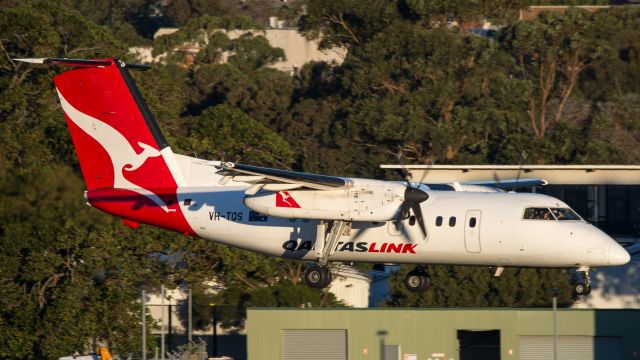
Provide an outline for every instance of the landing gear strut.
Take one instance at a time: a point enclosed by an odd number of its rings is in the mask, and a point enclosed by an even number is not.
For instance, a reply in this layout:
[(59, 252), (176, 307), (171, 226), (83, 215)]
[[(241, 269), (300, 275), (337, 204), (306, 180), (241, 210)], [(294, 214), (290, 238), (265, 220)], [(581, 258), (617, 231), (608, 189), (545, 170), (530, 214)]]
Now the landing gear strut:
[(575, 294), (581, 296), (585, 296), (590, 294), (592, 289), (591, 286), (591, 282), (589, 274), (589, 268), (579, 268), (578, 273), (579, 280), (574, 284), (574, 290)]
[(407, 289), (413, 292), (421, 293), (427, 290), (431, 285), (431, 280), (429, 276), (425, 266), (416, 266), (416, 268), (410, 271), (406, 276), (404, 282)]
[(320, 266), (315, 264), (310, 266), (305, 270), (304, 277), (306, 282), (308, 286), (321, 289), (328, 287), (332, 280), (332, 275), (330, 270), (328, 267)]

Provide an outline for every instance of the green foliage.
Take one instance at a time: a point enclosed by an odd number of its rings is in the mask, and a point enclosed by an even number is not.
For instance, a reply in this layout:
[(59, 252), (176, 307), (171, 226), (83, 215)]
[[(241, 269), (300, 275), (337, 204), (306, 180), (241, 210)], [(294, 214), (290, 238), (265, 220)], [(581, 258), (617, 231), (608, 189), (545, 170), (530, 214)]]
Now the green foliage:
[(204, 111), (191, 128), (189, 136), (184, 138), (185, 144), (181, 147), (202, 157), (209, 158), (223, 159), (229, 161), (262, 164), (271, 164), (279, 166), (286, 166), (292, 162), (293, 153), (286, 142), (275, 133), (248, 116), (240, 110), (232, 108), (226, 105), (217, 105)]
[[(0, 300), (0, 358), (45, 359), (84, 350), (94, 339), (108, 342), (122, 357), (139, 349), (137, 297), (140, 289), (155, 290), (162, 282), (169, 287), (191, 285), (201, 328), (209, 326), (211, 303), (219, 306), (223, 326), (240, 329), (244, 321), (243, 310), (249, 306), (323, 307), (340, 305), (331, 294), (302, 285), (302, 263), (263, 256), (150, 228), (130, 230), (111, 217), (83, 205), (83, 185), (69, 136), (50, 79), (62, 69), (21, 64), (10, 60), (15, 57), (125, 57), (128, 46), (145, 43), (138, 34), (148, 37), (161, 22), (184, 25), (178, 33), (155, 40), (156, 54), (168, 52), (167, 63), (133, 74), (175, 151), (198, 156), (339, 175), (383, 176), (377, 165), (395, 161), (395, 154), (401, 149), (411, 163), (517, 163), (521, 150), (526, 150), (532, 163), (638, 163), (640, 100), (640, 8), (618, 7), (591, 14), (574, 8), (565, 14), (545, 14), (531, 23), (514, 22), (513, 14), (524, 5), (521, 1), (445, 2), (422, 0), (398, 1), (306, 1), (307, 14), (301, 18), (302, 33), (320, 39), (322, 47), (342, 46), (350, 51), (342, 64), (313, 63), (304, 65), (294, 77), (267, 67), (285, 56), (281, 49), (272, 49), (258, 30), (234, 39), (218, 29), (257, 29), (274, 6), (285, 15), (288, 10), (264, 1), (173, 1), (163, 9), (158, 3), (139, 0), (112, 0), (96, 4), (83, 0), (10, 2), (0, 10), (0, 194), (0, 281), (4, 290)], [(571, 303), (565, 272), (554, 270), (506, 269), (500, 279), (481, 268), (433, 266), (430, 270), (436, 285), (422, 297), (406, 291), (401, 281), (404, 271), (393, 276), (391, 306), (548, 306), (551, 288), (559, 288), (562, 306)], [(493, 40), (446, 25), (448, 20), (473, 21), (486, 17), (507, 25)], [(185, 54), (174, 49), (186, 44), (199, 48), (191, 66), (185, 66)]]
[(159, 37), (154, 41), (154, 56), (167, 52), (173, 52), (176, 47), (187, 44), (197, 47), (206, 47), (209, 37), (213, 35), (216, 31), (225, 30), (234, 30), (239, 29), (243, 30), (256, 29), (260, 28), (247, 17), (211, 16), (206, 15), (201, 17), (189, 20), (180, 30), (172, 34)]
[(279, 48), (274, 48), (270, 46), (268, 41), (264, 37), (260, 36), (255, 37), (251, 34), (245, 34), (231, 42), (229, 49), (233, 53), (228, 60), (230, 64), (234, 65), (243, 71), (252, 71), (277, 61), (285, 60), (285, 55), (283, 50)]
[(607, 43), (609, 51), (602, 53), (587, 71), (590, 73), (580, 81), (581, 92), (593, 100), (602, 101), (628, 93), (640, 93), (640, 46), (640, 9), (634, 6), (616, 7), (595, 13), (593, 17), (594, 27), (598, 29), (597, 34), (599, 41)]
[(416, 294), (406, 289), (402, 281), (404, 276), (412, 267), (403, 265), (401, 270), (394, 273), (391, 283), (391, 297), (385, 302), (385, 306), (416, 307), (549, 307), (554, 293), (558, 295), (558, 306), (568, 306), (572, 304), (572, 288), (569, 283), (568, 276), (564, 270), (546, 269), (518, 269), (506, 268), (500, 277), (494, 277), (490, 269), (474, 267), (450, 266), (430, 266), (429, 271), (433, 284), (432, 288), (422, 294)]
[(545, 137), (548, 128), (561, 122), (567, 102), (571, 96), (582, 72), (586, 70), (589, 64), (610, 51), (596, 34), (601, 30), (594, 26), (593, 15), (585, 10), (571, 8), (563, 15), (552, 13), (542, 13), (538, 19), (528, 22), (520, 22), (504, 30), (501, 36), (501, 42), (507, 51), (511, 53), (516, 61), (516, 69), (524, 86), (529, 105), (528, 112), (533, 133), (540, 138)]
[(68, 6), (75, 9), (87, 19), (97, 24), (106, 26), (112, 29), (113, 35), (117, 39), (130, 45), (143, 45), (149, 43), (138, 33), (138, 29), (148, 37), (150, 30), (144, 27), (149, 25), (142, 22), (149, 9), (149, 1), (143, 0), (103, 0), (98, 2), (89, 0), (63, 0), (62, 2)]
[(496, 20), (500, 22), (509, 22), (515, 19), (519, 10), (527, 7), (527, 1), (522, 0), (514, 1), (499, 0), (478, 2), (473, 0), (465, 1), (448, 1), (426, 0), (392, 1), (376, 0), (364, 2), (355, 0), (306, 0), (307, 11), (300, 21), (300, 30), (309, 37), (319, 39), (321, 47), (326, 48), (337, 46), (342, 46), (350, 50), (350, 56), (360, 48), (377, 36), (382, 36), (395, 33), (397, 26), (408, 25), (418, 28), (446, 28), (448, 23), (453, 21), (462, 22), (486, 19)]
[(223, 0), (174, 0), (176, 1), (167, 2), (167, 6), (163, 9), (173, 26), (183, 26), (193, 19), (209, 16), (218, 16), (222, 14), (234, 17), (239, 16), (252, 19), (252, 21), (258, 24), (268, 24), (268, 16), (279, 15), (285, 15), (291, 6), (288, 3), (294, 3), (292, 7), (296, 9), (295, 0), (289, 1), (286, 5), (270, 0), (249, 0), (245, 1)]
[(3, 190), (0, 196), (1, 260), (0, 279), (3, 284), (3, 296), (0, 302), (0, 322), (11, 335), (0, 339), (0, 358), (54, 358), (85, 349), (92, 339), (107, 340), (113, 344), (112, 349), (120, 353), (126, 353), (138, 348), (138, 332), (131, 329), (130, 324), (139, 322), (135, 300), (138, 295), (138, 284), (158, 284), (161, 274), (168, 274), (170, 265), (149, 256), (166, 248), (168, 244), (143, 233), (135, 235), (125, 229), (112, 218), (86, 207), (80, 195), (83, 187), (81, 178), (68, 166), (43, 164), (27, 169), (14, 167), (11, 176), (3, 177), (1, 185)]

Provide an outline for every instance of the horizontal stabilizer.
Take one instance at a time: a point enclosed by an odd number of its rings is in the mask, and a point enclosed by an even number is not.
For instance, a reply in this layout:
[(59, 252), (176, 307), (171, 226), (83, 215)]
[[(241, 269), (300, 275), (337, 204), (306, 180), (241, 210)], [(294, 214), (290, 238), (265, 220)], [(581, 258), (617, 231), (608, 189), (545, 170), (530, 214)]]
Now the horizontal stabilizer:
[[(52, 64), (64, 66), (87, 67), (102, 67), (111, 65), (114, 61), (110, 59), (79, 59), (57, 58), (14, 58), (13, 61), (37, 64)], [(136, 64), (124, 63), (127, 68), (138, 70), (145, 70), (150, 69), (150, 65)]]

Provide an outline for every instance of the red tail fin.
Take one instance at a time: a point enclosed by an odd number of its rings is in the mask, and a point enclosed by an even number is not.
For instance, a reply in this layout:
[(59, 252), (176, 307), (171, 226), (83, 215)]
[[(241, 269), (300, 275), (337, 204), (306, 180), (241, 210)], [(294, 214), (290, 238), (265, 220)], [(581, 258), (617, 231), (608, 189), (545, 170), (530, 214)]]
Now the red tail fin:
[(182, 214), (175, 195), (181, 176), (173, 158), (173, 154), (129, 73), (126, 64), (114, 59), (101, 59), (92, 61), (67, 61), (76, 67), (54, 78), (55, 83), (88, 189), (88, 199), (91, 204), (103, 210), (129, 219), (153, 224), (184, 232), (192, 232)]

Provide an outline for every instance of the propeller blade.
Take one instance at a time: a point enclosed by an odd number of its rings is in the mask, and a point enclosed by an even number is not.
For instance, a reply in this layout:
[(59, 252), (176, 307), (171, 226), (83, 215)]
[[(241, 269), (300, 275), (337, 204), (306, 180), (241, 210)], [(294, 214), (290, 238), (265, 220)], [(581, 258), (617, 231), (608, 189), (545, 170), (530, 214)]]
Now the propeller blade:
[(422, 233), (423, 239), (426, 237), (426, 229), (423, 216), (421, 210), (420, 204), (418, 203), (414, 203), (411, 207), (415, 215)]

